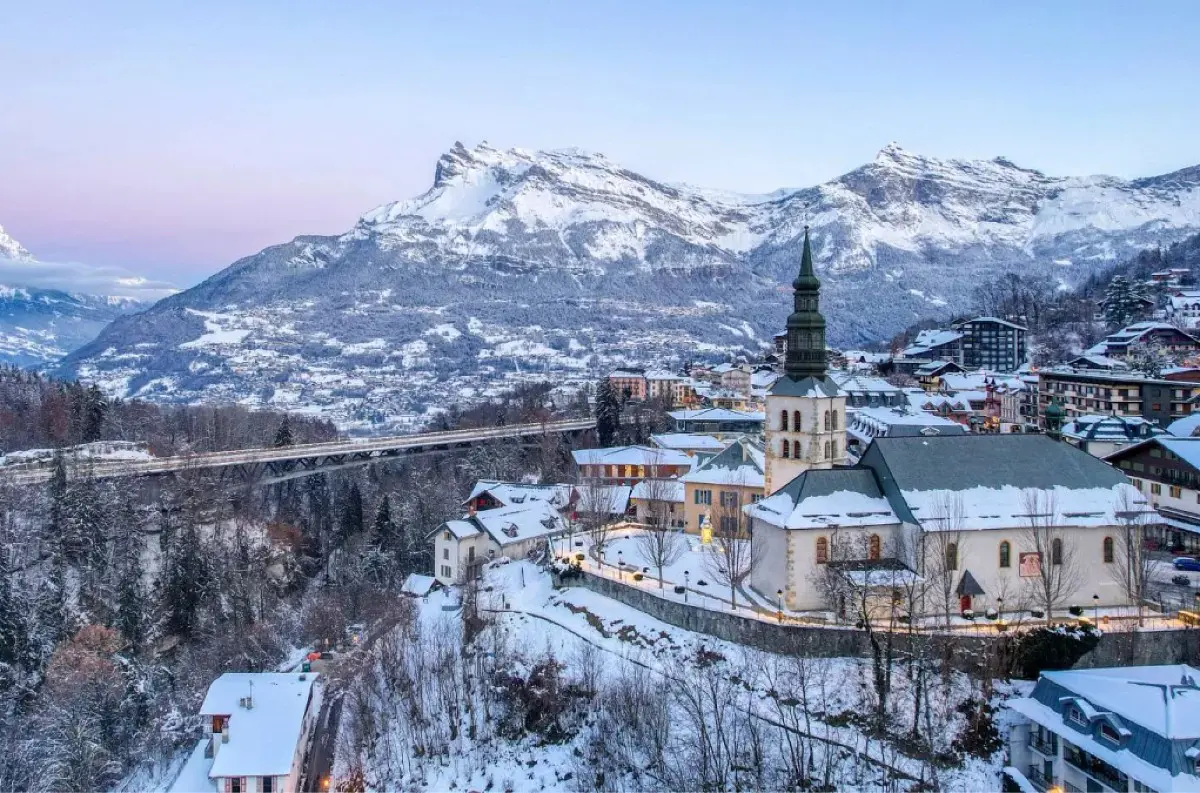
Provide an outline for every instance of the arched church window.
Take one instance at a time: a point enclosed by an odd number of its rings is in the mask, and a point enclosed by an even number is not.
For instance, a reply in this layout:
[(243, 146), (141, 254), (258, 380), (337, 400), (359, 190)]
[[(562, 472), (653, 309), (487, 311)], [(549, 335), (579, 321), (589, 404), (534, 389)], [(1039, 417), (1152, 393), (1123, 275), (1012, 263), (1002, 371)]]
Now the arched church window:
[(781, 457), (785, 459), (789, 458), (789, 442), (786, 438), (781, 441)]
[(793, 411), (793, 423), (792, 427), (794, 432), (800, 432), (802, 428), (801, 415), (800, 410)]
[(830, 411), (826, 410), (824, 413), (824, 427), (827, 432), (831, 429), (831, 420)]
[(782, 410), (780, 418), (780, 430), (785, 432), (788, 431), (788, 410)]
[(800, 440), (793, 440), (792, 442), (793, 458), (797, 459), (801, 458)]

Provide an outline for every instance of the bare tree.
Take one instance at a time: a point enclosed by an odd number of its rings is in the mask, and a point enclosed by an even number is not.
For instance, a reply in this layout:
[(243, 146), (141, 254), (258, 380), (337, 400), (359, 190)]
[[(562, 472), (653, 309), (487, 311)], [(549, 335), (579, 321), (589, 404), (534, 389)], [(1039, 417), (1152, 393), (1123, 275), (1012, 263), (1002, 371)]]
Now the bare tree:
[(714, 508), (715, 523), (712, 527), (712, 537), (716, 552), (705, 556), (705, 566), (708, 572), (716, 581), (729, 588), (731, 607), (737, 609), (737, 591), (760, 561), (763, 553), (763, 546), (755, 542), (749, 531), (749, 520), (742, 508), (742, 494), (746, 489), (744, 476), (733, 476), (731, 482), (725, 485), (731, 489), (721, 491), (721, 498)]
[(919, 541), (920, 547), (919, 559), (923, 567), (923, 575), (929, 582), (928, 595), (933, 605), (944, 618), (944, 625), (948, 628), (955, 605), (955, 581), (958, 576), (958, 570), (963, 528), (966, 521), (966, 515), (961, 492), (939, 492), (933, 499), (929, 518), (923, 520)]
[(1105, 538), (1102, 546), (1103, 560), (1128, 600), (1136, 607), (1139, 626), (1143, 626), (1145, 617), (1145, 602), (1155, 563), (1146, 545), (1146, 533), (1151, 513), (1146, 510), (1144, 502), (1136, 497), (1131, 486), (1125, 484), (1119, 492), (1114, 514), (1118, 522), (1117, 536)]
[(1036, 573), (1027, 577), (1030, 602), (1043, 610), (1046, 623), (1050, 623), (1053, 609), (1060, 606), (1076, 589), (1083, 579), (1083, 571), (1075, 549), (1058, 524), (1059, 518), (1054, 494), (1048, 490), (1032, 488), (1022, 491), (1021, 498), (1024, 517), (1028, 527), (1025, 531), (1026, 545), (1033, 548), (1036, 558)]
[(645, 526), (635, 537), (635, 544), (643, 558), (658, 570), (659, 588), (663, 588), (663, 569), (681, 559), (687, 548), (687, 543), (681, 531), (670, 524), (675, 493), (682, 486), (676, 481), (660, 479), (645, 479), (638, 485), (639, 492), (645, 503)]
[(588, 535), (592, 542), (594, 552), (599, 556), (610, 538), (613, 530), (613, 513), (616, 507), (617, 489), (599, 479), (589, 478), (584, 480), (578, 485), (579, 497), (577, 505), (577, 511), (582, 532)]

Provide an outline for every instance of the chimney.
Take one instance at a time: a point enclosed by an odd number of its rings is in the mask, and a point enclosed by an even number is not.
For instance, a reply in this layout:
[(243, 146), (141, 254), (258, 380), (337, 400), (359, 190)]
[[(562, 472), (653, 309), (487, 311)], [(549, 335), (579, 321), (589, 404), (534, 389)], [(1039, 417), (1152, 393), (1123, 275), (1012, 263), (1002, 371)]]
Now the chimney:
[(229, 743), (229, 719), (226, 719), (222, 725), (221, 738), (221, 743)]

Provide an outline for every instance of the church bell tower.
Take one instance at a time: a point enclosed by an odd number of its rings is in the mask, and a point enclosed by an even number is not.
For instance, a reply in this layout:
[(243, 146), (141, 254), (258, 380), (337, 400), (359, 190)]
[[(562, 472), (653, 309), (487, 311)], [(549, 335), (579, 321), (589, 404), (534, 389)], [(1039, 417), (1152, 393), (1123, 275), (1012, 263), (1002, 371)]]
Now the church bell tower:
[(825, 340), (825, 320), (819, 309), (820, 283), (814, 271), (808, 228), (806, 226), (799, 274), (793, 282), (793, 311), (788, 318), (786, 328), (787, 346), (784, 373), (772, 386), (766, 398), (765, 434), (766, 456), (765, 487), (768, 494), (774, 493), (804, 471), (816, 468), (830, 468), (845, 457), (845, 399), (827, 373), (827, 356)]

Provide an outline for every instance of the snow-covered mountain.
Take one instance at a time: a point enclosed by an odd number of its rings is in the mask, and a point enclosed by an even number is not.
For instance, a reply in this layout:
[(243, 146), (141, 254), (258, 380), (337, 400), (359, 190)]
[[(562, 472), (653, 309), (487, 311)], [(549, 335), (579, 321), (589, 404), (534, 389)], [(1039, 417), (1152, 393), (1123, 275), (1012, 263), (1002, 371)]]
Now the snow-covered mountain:
[(925, 158), (889, 144), (872, 162), (821, 186), (749, 196), (657, 182), (596, 155), (577, 151), (532, 152), (456, 145), (437, 162), (433, 186), (419, 197), (375, 208), (339, 237), (302, 237), (251, 256), (136, 317), (122, 319), (64, 361), (63, 370), (97, 380), (116, 393), (172, 400), (236, 400), (300, 405), (329, 412), (344, 424), (386, 421), (548, 371), (569, 384), (614, 363), (679, 360), (760, 347), (783, 324), (805, 224), (811, 226), (832, 344), (849, 345), (886, 337), (914, 319), (966, 307), (975, 284), (1004, 270), (1042, 270), (1070, 284), (1117, 258), (1200, 231), (1200, 167), (1131, 182), (1110, 177), (1051, 177), (1004, 160), (964, 161)]
[(43, 269), (50, 270), (61, 280), (61, 266), (44, 265), (0, 227), (0, 355), (0, 363), (22, 366), (41, 366), (58, 360), (71, 351), (89, 342), (114, 319), (144, 307), (143, 302), (125, 297), (98, 296), (29, 285), (30, 276)]

